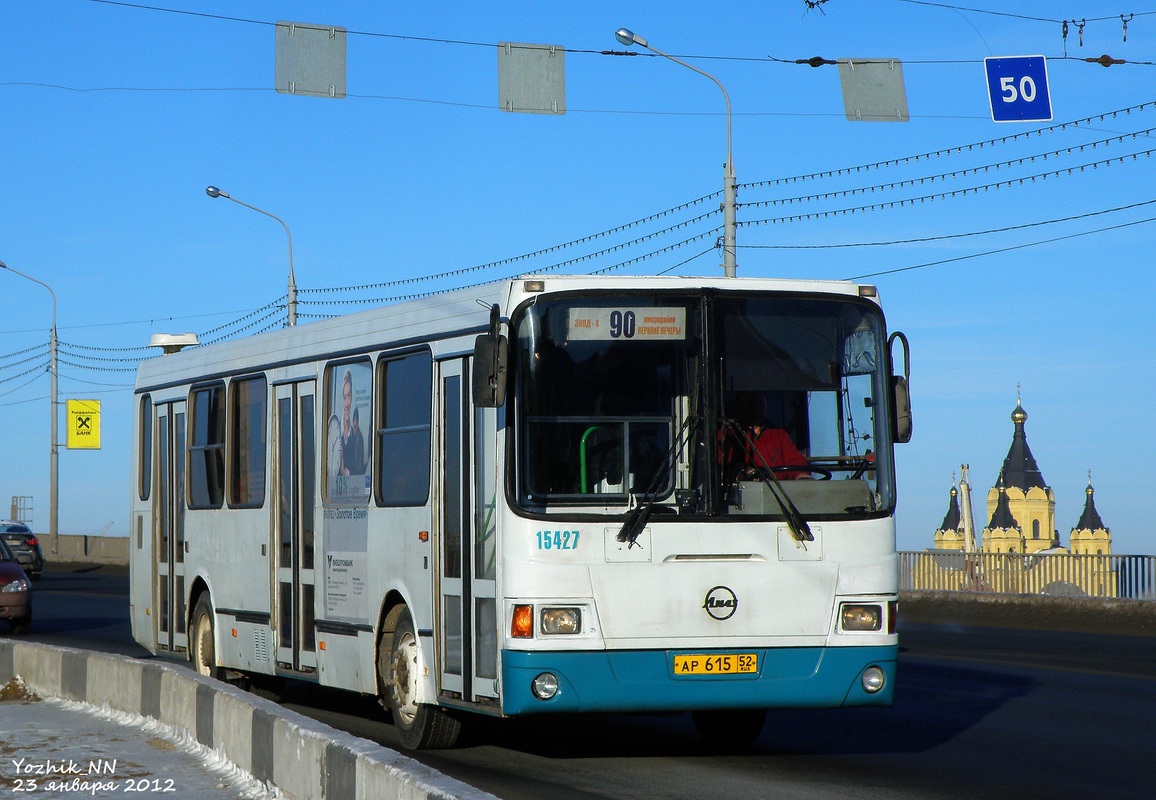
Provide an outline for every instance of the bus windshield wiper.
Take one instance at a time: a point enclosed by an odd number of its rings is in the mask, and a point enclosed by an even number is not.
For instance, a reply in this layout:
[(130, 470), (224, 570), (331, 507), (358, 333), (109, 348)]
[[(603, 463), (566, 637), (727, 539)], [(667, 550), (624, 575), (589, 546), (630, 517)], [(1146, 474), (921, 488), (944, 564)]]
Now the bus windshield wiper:
[(640, 495), (631, 494), (631, 499), (637, 502), (629, 512), (616, 538), (618, 542), (628, 542), (628, 548), (635, 546), (637, 538), (645, 528), (656, 502), (657, 487), (664, 474), (672, 472), (674, 460), (689, 432), (700, 416), (691, 413), (684, 421), (676, 435), (664, 459), (660, 462), (647, 485), (647, 490)]
[(654, 500), (651, 499), (637, 505), (631, 510), (623, 524), (616, 538), (620, 542), (628, 542), (628, 549), (635, 546), (637, 538), (645, 528), (654, 506)]
[(800, 542), (814, 541), (814, 536), (806, 520), (790, 498), (774, 471), (766, 462), (745, 429), (733, 420), (724, 419), (723, 423), (729, 435), (736, 437), (744, 447), (744, 451), (752, 453), (758, 461), (756, 472), (760, 481), (765, 485), (778, 504), (795, 539)]

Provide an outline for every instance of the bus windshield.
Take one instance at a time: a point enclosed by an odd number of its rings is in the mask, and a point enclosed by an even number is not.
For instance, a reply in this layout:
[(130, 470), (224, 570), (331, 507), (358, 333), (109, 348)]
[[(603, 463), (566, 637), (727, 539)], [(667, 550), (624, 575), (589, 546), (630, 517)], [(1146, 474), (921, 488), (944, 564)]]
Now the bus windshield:
[(808, 295), (706, 293), (574, 296), (540, 299), (515, 315), (514, 398), (516, 502), (525, 511), (543, 513), (620, 513), (642, 501), (681, 515), (785, 515), (784, 498), (808, 519), (832, 519), (889, 514), (894, 500), (883, 318), (875, 304), (842, 295)]

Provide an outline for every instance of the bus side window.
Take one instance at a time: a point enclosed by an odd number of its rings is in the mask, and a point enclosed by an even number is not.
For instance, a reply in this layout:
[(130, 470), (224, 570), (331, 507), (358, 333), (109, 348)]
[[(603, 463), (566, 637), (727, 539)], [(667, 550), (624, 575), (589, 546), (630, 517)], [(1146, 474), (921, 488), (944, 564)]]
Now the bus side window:
[(192, 413), (189, 452), (189, 508), (220, 508), (223, 504), (225, 489), (225, 390), (222, 383), (193, 390), (191, 397)]
[(432, 358), (428, 349), (384, 361), (379, 364), (379, 403), (377, 441), (378, 462), (377, 477), (377, 503), (384, 506), (418, 506), (426, 504), (429, 494), (432, 439), (431, 413), (432, 403)]
[(151, 396), (146, 394), (141, 398), (139, 422), (140, 428), (139, 462), (140, 466), (139, 481), (139, 498), (143, 501), (149, 500), (151, 492), (152, 470), (153, 427), (154, 423)]
[(233, 381), (229, 388), (229, 440), (228, 445), (230, 473), (229, 504), (236, 507), (259, 507), (263, 505), (265, 496), (266, 462), (266, 418), (267, 390), (264, 375), (253, 378)]

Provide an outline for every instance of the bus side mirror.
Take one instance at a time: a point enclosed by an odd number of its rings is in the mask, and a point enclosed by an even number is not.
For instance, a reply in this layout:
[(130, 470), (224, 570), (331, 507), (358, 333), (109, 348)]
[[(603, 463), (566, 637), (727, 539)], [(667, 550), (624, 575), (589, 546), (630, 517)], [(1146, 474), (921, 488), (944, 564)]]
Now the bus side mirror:
[(892, 394), (894, 406), (893, 410), (894, 428), (894, 439), (896, 443), (906, 443), (910, 441), (912, 433), (912, 419), (909, 388), (906, 378), (899, 376), (892, 376)]
[(504, 405), (506, 390), (506, 380), (508, 361), (508, 343), (506, 337), (499, 335), (498, 306), (491, 308), (490, 331), (477, 337), (475, 341), (471, 380), (473, 400), (475, 407), (496, 408)]
[(891, 357), (891, 362), (894, 366), (894, 343), (898, 340), (902, 347), (903, 353), (904, 368), (902, 376), (892, 375), (892, 418), (894, 422), (893, 436), (896, 443), (906, 443), (910, 441), (912, 433), (912, 418), (909, 387), (910, 361), (910, 349), (906, 336), (900, 332), (893, 332), (888, 340), (888, 350)]

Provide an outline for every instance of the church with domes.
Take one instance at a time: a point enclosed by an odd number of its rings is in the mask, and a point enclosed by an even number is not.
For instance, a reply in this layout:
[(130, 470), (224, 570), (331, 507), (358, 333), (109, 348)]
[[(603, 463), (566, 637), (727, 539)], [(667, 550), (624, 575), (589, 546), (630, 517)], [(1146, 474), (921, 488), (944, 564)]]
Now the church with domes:
[(1047, 484), (1027, 442), (1025, 427), (1028, 415), (1017, 398), (1017, 405), (1011, 416), (1014, 428), (1011, 444), (995, 485), (987, 492), (985, 526), (977, 540), (970, 516), (970, 489), (965, 476), (957, 490), (953, 480), (948, 510), (940, 527), (935, 533), (935, 549), (940, 550), (976, 550), (986, 553), (1069, 553), (1085, 555), (1107, 555), (1111, 553), (1111, 534), (1095, 507), (1090, 475), (1083, 513), (1069, 533), (1067, 547), (1062, 542), (1055, 518), (1055, 495)]

